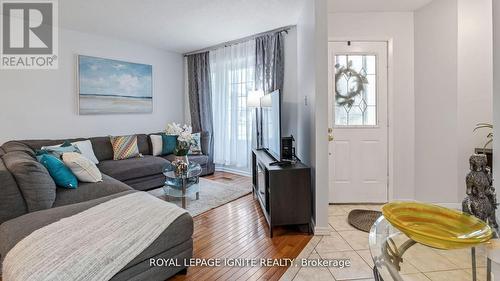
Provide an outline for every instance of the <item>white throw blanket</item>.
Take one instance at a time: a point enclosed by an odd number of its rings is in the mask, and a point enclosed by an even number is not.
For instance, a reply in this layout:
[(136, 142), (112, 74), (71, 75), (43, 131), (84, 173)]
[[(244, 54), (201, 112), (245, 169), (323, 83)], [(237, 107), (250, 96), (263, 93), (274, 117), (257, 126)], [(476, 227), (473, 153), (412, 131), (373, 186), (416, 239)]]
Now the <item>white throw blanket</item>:
[(116, 198), (93, 207), (75, 215), (60, 220), (35, 231), (15, 245), (8, 253), (3, 262), (3, 281), (46, 280), (109, 280), (139, 254), (149, 246), (172, 222), (186, 211), (174, 205), (161, 200), (144, 192), (137, 192)]

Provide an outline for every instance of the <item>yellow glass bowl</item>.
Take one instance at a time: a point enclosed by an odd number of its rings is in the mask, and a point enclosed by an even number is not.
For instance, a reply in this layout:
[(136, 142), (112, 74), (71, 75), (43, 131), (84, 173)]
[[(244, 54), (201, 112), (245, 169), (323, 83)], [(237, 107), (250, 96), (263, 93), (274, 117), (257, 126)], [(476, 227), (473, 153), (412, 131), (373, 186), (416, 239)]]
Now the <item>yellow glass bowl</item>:
[(493, 233), (491, 228), (483, 221), (471, 215), (458, 211), (435, 205), (416, 202), (400, 202), (396, 201), (383, 205), (382, 212), (385, 218), (396, 228), (413, 240), (424, 245), (440, 249), (455, 249), (471, 247), (478, 244), (486, 242), (492, 238)]

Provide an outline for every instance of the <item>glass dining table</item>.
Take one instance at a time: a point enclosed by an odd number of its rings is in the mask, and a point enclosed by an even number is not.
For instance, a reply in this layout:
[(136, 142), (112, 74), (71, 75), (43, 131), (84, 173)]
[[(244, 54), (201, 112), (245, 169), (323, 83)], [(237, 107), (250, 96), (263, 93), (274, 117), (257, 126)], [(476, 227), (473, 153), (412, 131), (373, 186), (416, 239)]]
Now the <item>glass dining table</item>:
[[(406, 281), (411, 279), (406, 279), (404, 274), (401, 273), (401, 268), (403, 264), (405, 252), (418, 243), (414, 241), (394, 227), (382, 215), (374, 224), (371, 229), (369, 235), (369, 243), (370, 253), (374, 264), (373, 269), (374, 276), (376, 281)], [(470, 248), (471, 258), (472, 280), (475, 281), (478, 270), (484, 270), (484, 268), (478, 268), (476, 258), (476, 247)], [(488, 256), (486, 263), (486, 280), (491, 281), (491, 261)], [(421, 246), (418, 248), (430, 250), (434, 249), (426, 246)]]

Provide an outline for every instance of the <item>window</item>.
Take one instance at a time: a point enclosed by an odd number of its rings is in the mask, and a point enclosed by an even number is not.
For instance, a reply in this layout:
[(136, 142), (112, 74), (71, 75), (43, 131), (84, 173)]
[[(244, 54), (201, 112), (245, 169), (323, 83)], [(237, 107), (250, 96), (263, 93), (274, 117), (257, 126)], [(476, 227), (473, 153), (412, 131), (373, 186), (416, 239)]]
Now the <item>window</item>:
[(377, 125), (377, 89), (376, 84), (377, 78), (376, 69), (376, 55), (371, 55), (348, 54), (335, 56), (335, 125), (340, 126), (373, 126)]
[(210, 52), (210, 59), (212, 94), (212, 102), (214, 129), (214, 161), (216, 165), (232, 169), (236, 169), (248, 171), (250, 168), (250, 152), (252, 145), (253, 118), (255, 114), (255, 111), (247, 107), (247, 98), (249, 93), (254, 90), (255, 64), (255, 39), (242, 43), (214, 50)]

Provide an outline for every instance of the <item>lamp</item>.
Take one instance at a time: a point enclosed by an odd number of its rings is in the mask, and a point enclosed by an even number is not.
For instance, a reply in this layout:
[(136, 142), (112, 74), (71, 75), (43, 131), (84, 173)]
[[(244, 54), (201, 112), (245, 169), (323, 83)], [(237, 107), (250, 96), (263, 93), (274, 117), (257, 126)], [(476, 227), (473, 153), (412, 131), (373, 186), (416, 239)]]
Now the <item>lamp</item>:
[(259, 128), (261, 127), (261, 121), (259, 117), (259, 113), (261, 106), (261, 99), (264, 95), (263, 91), (257, 90), (253, 91), (248, 92), (247, 100), (247, 107), (251, 108), (255, 108), (255, 124), (256, 140), (255, 145), (256, 143), (256, 148), (259, 149), (261, 144), (260, 137), (260, 132)]

